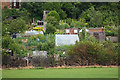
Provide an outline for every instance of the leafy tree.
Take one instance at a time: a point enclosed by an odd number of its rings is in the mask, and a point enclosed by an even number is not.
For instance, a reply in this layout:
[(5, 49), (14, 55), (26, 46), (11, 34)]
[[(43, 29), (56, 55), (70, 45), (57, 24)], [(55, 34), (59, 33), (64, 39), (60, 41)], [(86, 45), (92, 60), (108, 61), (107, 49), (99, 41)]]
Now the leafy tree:
[(21, 9), (19, 11), (19, 16), (23, 18), (23, 20), (25, 20), (29, 25), (29, 22), (31, 22), (30, 14), (31, 15), (25, 8)]
[(37, 50), (41, 51), (42, 49), (41, 50), (42, 46), (42, 43), (40, 42), (37, 46)]
[[(22, 47), (17, 43), (13, 40), (15, 39), (11, 39), (10, 36), (4, 36), (2, 40), (2, 48), (3, 48), (7, 50), (12, 50), (13, 54), (20, 57), (21, 56), (25, 55), (24, 51), (24, 47)], [(3, 53), (3, 55), (4, 55), (4, 54)]]
[(66, 12), (67, 13), (67, 17), (70, 18), (72, 18), (72, 15), (71, 15), (73, 11), (72, 10), (74, 9), (71, 9), (75, 6), (71, 4), (73, 3), (66, 2), (62, 2), (61, 4), (62, 8), (62, 10)]
[(59, 29), (63, 29), (70, 28), (70, 25), (66, 23), (62, 22), (59, 24)]
[(56, 28), (51, 24), (47, 23), (49, 24), (46, 24), (46, 34), (52, 33), (52, 34), (56, 32)]
[(117, 36), (118, 34), (118, 27), (114, 25), (110, 25), (112, 26), (108, 25), (103, 26), (105, 27), (105, 30), (104, 30), (107, 36)]
[[(101, 12), (100, 11), (96, 11), (93, 5), (92, 7), (82, 13), (81, 17), (85, 18), (86, 19), (90, 26), (97, 27), (101, 27), (103, 20), (103, 16)], [(97, 19), (97, 20), (96, 21), (96, 19)], [(90, 22), (88, 22), (88, 21), (89, 21)]]
[(54, 18), (56, 17), (51, 16), (47, 17), (46, 21), (48, 22), (46, 23), (49, 23), (56, 27), (58, 24), (59, 26), (59, 21), (56, 20), (58, 19)]
[(3, 13), (2, 18), (3, 22), (7, 17), (13, 16), (17, 16), (15, 15), (19, 16), (19, 11), (13, 8), (14, 9), (10, 9), (6, 8), (2, 10), (2, 15)]
[[(10, 24), (7, 24), (8, 28), (8, 32), (10, 32), (10, 34), (22, 32), (27, 29), (25, 21), (20, 18), (12, 20)], [(4, 26), (3, 25), (3, 27), (4, 27)]]
[(54, 10), (55, 11), (59, 14), (60, 18), (61, 19), (65, 19), (67, 15), (65, 11), (64, 12), (61, 6), (61, 3), (59, 2), (48, 2), (50, 3), (46, 3), (42, 4), (42, 9), (52, 11)]
[(50, 11), (47, 15), (47, 17), (51, 16), (55, 17), (58, 21), (60, 20), (60, 16), (59, 15), (56, 11)]
[(35, 18), (37, 20), (41, 20), (43, 17), (43, 13), (44, 9), (42, 9), (42, 4), (44, 3), (40, 2), (39, 3), (37, 2), (29, 2), (25, 3), (27, 2), (22, 2), (21, 5), (21, 10), (27, 9), (25, 10), (29, 11), (27, 12), (30, 13), (30, 17), (31, 19)]
[(9, 48), (9, 45), (13, 43), (14, 41), (8, 36), (4, 36), (2, 39), (2, 48)]
[(38, 51), (39, 50), (42, 50), (49, 51), (49, 50), (54, 48), (55, 46), (55, 44), (53, 36), (50, 34), (48, 35), (47, 36), (47, 41), (46, 41), (43, 43), (40, 42), (37, 46)]

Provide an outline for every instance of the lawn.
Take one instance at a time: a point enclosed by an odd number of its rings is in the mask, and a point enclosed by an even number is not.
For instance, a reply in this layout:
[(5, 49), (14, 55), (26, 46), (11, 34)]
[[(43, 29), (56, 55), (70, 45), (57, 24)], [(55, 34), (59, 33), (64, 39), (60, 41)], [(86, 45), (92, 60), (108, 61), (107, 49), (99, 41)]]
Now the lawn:
[(78, 68), (74, 69), (33, 69), (17, 70), (5, 70), (1, 71), (3, 72), (2, 76), (4, 77), (2, 78), (117, 78), (118, 76), (118, 68)]

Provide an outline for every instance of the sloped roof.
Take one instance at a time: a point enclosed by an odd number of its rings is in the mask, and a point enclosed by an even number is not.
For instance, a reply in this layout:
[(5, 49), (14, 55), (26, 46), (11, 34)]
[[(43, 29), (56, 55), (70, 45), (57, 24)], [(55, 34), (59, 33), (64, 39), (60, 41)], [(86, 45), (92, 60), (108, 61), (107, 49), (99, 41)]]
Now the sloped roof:
[(69, 35), (63, 34), (56, 34), (55, 37), (55, 42), (56, 46), (62, 46), (66, 45), (75, 44), (77, 40), (79, 43), (79, 39), (78, 35), (74, 34)]

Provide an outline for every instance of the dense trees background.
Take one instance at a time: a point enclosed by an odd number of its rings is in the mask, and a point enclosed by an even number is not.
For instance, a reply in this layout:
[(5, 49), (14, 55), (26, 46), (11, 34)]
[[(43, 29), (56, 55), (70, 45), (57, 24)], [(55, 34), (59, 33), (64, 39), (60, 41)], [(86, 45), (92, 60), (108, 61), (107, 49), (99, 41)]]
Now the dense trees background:
[[(118, 16), (118, 3), (97, 3), (93, 2), (95, 3), (88, 2), (90, 3), (74, 2), (56, 2), (44, 3), (40, 2), (42, 3), (35, 2), (37, 3), (33, 2), (28, 2), (26, 3), (22, 3), (21, 8), (22, 9), (26, 9), (30, 14), (31, 18), (42, 19), (43, 15), (43, 11), (46, 10), (52, 11), (53, 10), (57, 12), (60, 16), (60, 19), (70, 18), (79, 19), (77, 18), (81, 17), (85, 18), (88, 22), (89, 21), (93, 20), (94, 22), (94, 19), (98, 19), (100, 17), (102, 17), (102, 19), (100, 18), (100, 20), (103, 20), (106, 22), (106, 21), (110, 23), (113, 21), (116, 25), (118, 22), (117, 20)], [(92, 17), (94, 18), (91, 18)]]
[[(119, 12), (118, 6), (119, 8), (119, 4), (114, 2), (115, 3), (107, 3), (109, 2), (104, 3), (88, 2), (89, 3), (81, 2), (48, 2), (50, 3), (44, 2), (26, 2), (28, 3), (22, 2), (21, 4), (21, 8), (19, 10), (13, 9), (7, 9), (6, 6), (2, 13), (3, 21), (7, 18), (7, 17), (12, 16), (18, 15), (16, 16), (19, 17), (26, 21), (27, 24), (31, 23), (33, 18), (35, 19), (35, 21), (44, 19), (43, 18), (43, 12), (44, 10), (48, 10), (51, 12), (47, 15), (48, 19), (47, 17), (48, 24), (49, 23), (56, 27), (54, 28), (61, 29), (68, 28), (68, 24), (70, 28), (71, 27), (80, 28), (85, 26), (85, 23), (87, 23), (89, 24), (85, 27), (104, 27), (107, 35), (114, 36), (118, 35), (118, 27), (119, 21), (118, 16)], [(57, 23), (59, 23), (59, 20), (63, 20), (65, 22), (61, 24), (63, 25), (64, 24), (67, 25), (63, 28)]]
[[(37, 20), (42, 20), (43, 16), (43, 11), (46, 10), (53, 11), (53, 13), (57, 12), (56, 14), (60, 16), (60, 20), (64, 20), (66, 19), (67, 21), (65, 22), (69, 21), (67, 20), (68, 18), (71, 19), (76, 19), (78, 21), (82, 19), (83, 21), (84, 19), (84, 23), (88, 23), (88, 26), (86, 27), (104, 27), (105, 29), (106, 34), (109, 35), (113, 35), (111, 36), (118, 35), (118, 29), (117, 29), (119, 22), (118, 15), (119, 11), (118, 7), (119, 7), (118, 3), (112, 3), (108, 2), (104, 3), (88, 2), (89, 3), (81, 2), (55, 2), (43, 3), (45, 2), (37, 3), (33, 2), (29, 2), (27, 3), (22, 3), (21, 8), (21, 10), (26, 9), (26, 12), (27, 10), (29, 14), (30, 12), (30, 17), (31, 19), (34, 18)], [(81, 28), (81, 26), (84, 26), (83, 22), (78, 22), (78, 23), (74, 21), (71, 22), (74, 24), (68, 23), (72, 28), (72, 26), (74, 27)], [(59, 17), (56, 18), (59, 20)], [(78, 26), (73, 26), (73, 25), (77, 25)]]
[[(7, 9), (7, 7), (5, 7), (2, 11), (2, 34), (3, 38), (2, 41), (3, 49), (4, 49), (3, 53), (6, 54), (8, 50), (12, 50), (14, 54), (18, 55), (19, 56), (26, 56), (28, 52), (29, 53), (35, 50), (35, 49), (40, 50), (45, 50), (49, 52), (51, 54), (55, 53), (59, 54), (59, 51), (54, 50), (56, 46), (55, 45), (54, 36), (53, 34), (56, 33), (56, 29), (60, 29), (61, 32), (58, 33), (65, 33), (61, 31), (67, 28), (78, 28), (83, 29), (83, 31), (81, 35), (82, 37), (81, 41), (75, 45), (71, 48), (70, 47), (68, 52), (70, 59), (70, 61), (75, 61), (73, 62), (82, 65), (96, 64), (103, 65), (116, 65), (117, 63), (117, 53), (118, 49), (116, 49), (116, 45), (113, 44), (115, 43), (109, 42), (99, 43), (98, 41), (90, 37), (91, 38), (85, 38), (85, 27), (103, 27), (105, 32), (107, 36), (116, 36), (118, 35), (119, 17), (118, 19), (119, 9), (120, 4), (113, 2), (115, 3), (107, 3), (109, 2), (103, 3), (96, 3), (90, 2), (86, 3), (82, 2), (26, 2), (28, 3), (23, 2), (20, 9)], [(33, 18), (35, 19), (35, 23), (38, 20), (42, 20), (43, 18), (43, 14), (44, 10), (49, 10), (49, 12), (45, 21), (47, 21), (45, 35), (37, 35), (29, 37), (23, 37), (20, 39), (11, 39), (11, 35), (14, 33), (25, 33), (23, 32), (27, 30), (32, 26), (27, 26), (32, 23)], [(24, 39), (28, 39), (28, 43), (23, 43), (21, 40)], [(18, 18), (14, 19), (7, 19), (11, 17), (11, 16), (15, 16)], [(39, 37), (40, 41), (36, 41)], [(64, 49), (67, 46), (63, 46)], [(46, 35), (48, 34), (52, 34), (53, 35)], [(74, 63), (72, 62), (67, 62), (70, 63)]]

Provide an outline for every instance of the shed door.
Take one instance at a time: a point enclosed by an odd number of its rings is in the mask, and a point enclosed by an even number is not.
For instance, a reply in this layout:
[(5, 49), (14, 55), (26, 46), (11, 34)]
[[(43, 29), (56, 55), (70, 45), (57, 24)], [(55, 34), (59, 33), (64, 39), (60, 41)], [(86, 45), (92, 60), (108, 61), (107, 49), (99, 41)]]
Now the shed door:
[(99, 39), (99, 33), (98, 32), (94, 32), (93, 35), (96, 39)]

